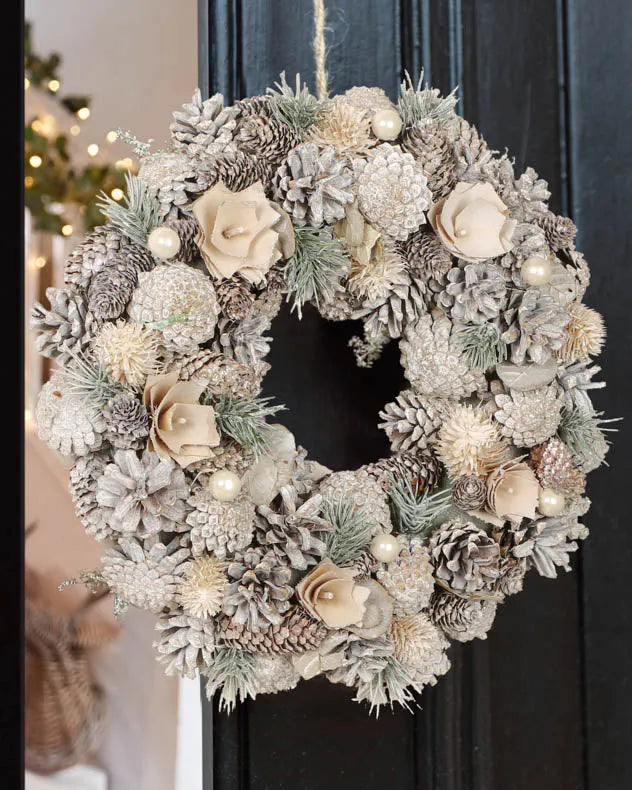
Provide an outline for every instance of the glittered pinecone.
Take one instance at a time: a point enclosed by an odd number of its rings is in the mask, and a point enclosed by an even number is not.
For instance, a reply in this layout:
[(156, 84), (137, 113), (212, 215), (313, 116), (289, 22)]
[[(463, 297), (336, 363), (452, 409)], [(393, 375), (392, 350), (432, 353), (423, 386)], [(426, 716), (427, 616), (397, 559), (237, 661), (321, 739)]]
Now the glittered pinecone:
[(428, 181), (428, 186), (436, 200), (446, 195), (451, 189), (454, 183), (454, 164), (453, 145), (450, 138), (450, 125), (426, 118), (419, 121), (405, 129), (402, 135), (402, 148), (414, 156), (416, 160), (421, 166)]
[(435, 489), (439, 482), (442, 472), (441, 465), (431, 447), (426, 448), (412, 452), (397, 453), (387, 458), (382, 459), (365, 467), (367, 471), (376, 478), (386, 492), (392, 484), (391, 478), (407, 480), (416, 493), (429, 492)]
[(35, 343), (37, 351), (44, 356), (55, 359), (62, 365), (68, 363), (73, 356), (81, 353), (89, 344), (96, 329), (96, 323), (88, 309), (85, 292), (65, 289), (48, 288), (45, 292), (51, 306), (47, 309), (38, 302), (31, 311), (31, 329), (38, 333)]
[(69, 474), (69, 482), (71, 495), (75, 508), (75, 513), (85, 528), (87, 532), (98, 540), (103, 540), (111, 535), (112, 533), (97, 502), (96, 497), (97, 482), (103, 473), (107, 460), (106, 456), (95, 453), (78, 458), (71, 468)]
[(220, 560), (250, 545), (254, 529), (255, 507), (243, 494), (230, 502), (224, 503), (215, 499), (207, 488), (198, 485), (192, 492), (187, 504), (192, 508), (186, 520), (191, 529), (190, 533), (193, 556), (200, 556), (206, 552), (213, 552)]
[(391, 443), (392, 452), (404, 452), (412, 450), (423, 449), (436, 440), (436, 434), (443, 423), (451, 404), (442, 399), (428, 398), (417, 394), (411, 388), (401, 392), (394, 402), (388, 403), (378, 415), (384, 421), (378, 424), (386, 433)]
[(564, 249), (572, 247), (578, 229), (570, 218), (556, 215), (552, 213), (549, 213), (536, 218), (536, 223), (544, 230), (547, 242), (551, 249), (555, 252)]
[(165, 343), (181, 353), (195, 351), (198, 345), (208, 340), (213, 336), (219, 310), (214, 288), (208, 276), (184, 263), (164, 264), (149, 272), (141, 273), (129, 307), (129, 314), (132, 320), (151, 328), (159, 330)]
[(438, 238), (435, 233), (424, 229), (419, 229), (408, 237), (400, 246), (402, 254), (408, 262), (409, 268), (414, 277), (418, 277), (425, 281), (433, 279), (439, 281), (443, 280), (453, 265), (452, 257), (447, 249)]
[(494, 398), (498, 408), (494, 413), (494, 417), (501, 426), (501, 433), (509, 438), (519, 447), (532, 447), (545, 441), (554, 435), (559, 425), (561, 412), (564, 401), (556, 382), (547, 386), (525, 392), (510, 390), (509, 394), (499, 394)]
[(432, 536), (429, 543), (430, 556), (435, 568), (435, 578), (454, 590), (468, 593), (475, 592), (490, 584), (497, 578), (499, 570), (499, 545), (481, 529), (472, 523), (455, 521), (444, 523)]
[(390, 291), (387, 296), (364, 301), (359, 309), (355, 310), (352, 315), (353, 319), (363, 318), (365, 333), (368, 339), (377, 340), (385, 336), (395, 339), (400, 338), (406, 327), (416, 321), (417, 317), (426, 311), (426, 297), (427, 287), (421, 279), (411, 277), (410, 273), (406, 271), (400, 271), (394, 278)]
[(449, 642), (441, 630), (433, 624), (426, 613), (420, 612), (412, 615), (396, 617), (392, 620), (389, 631), (392, 640), (394, 644), (394, 656), (412, 673), (416, 686), (422, 686), (427, 684), (436, 685), (437, 676), (445, 674), (451, 666), (446, 654)]
[(243, 625), (236, 624), (232, 618), (223, 615), (217, 619), (217, 639), (225, 645), (257, 653), (298, 653), (317, 648), (328, 633), (326, 626), (320, 621), (315, 621), (300, 607), (295, 607), (287, 613), (280, 624), (254, 631)]
[(433, 623), (443, 631), (449, 639), (461, 642), (467, 642), (476, 638), (485, 639), (493, 623), (496, 614), (497, 604), (494, 600), (475, 600), (463, 598), (444, 591), (437, 590), (433, 595), (430, 606), (430, 617)]
[(532, 448), (530, 458), (539, 481), (543, 488), (551, 488), (558, 492), (579, 495), (585, 490), (585, 474), (574, 465), (572, 452), (560, 439), (553, 437), (547, 442)]
[[(194, 160), (187, 156), (186, 151), (174, 151), (168, 150), (146, 155), (141, 158), (138, 177), (160, 204), (161, 216), (175, 218), (203, 189), (203, 183), (199, 177), (198, 169)], [(168, 220), (169, 225), (173, 220)]]
[(107, 439), (115, 447), (121, 449), (142, 449), (146, 441), (149, 431), (149, 416), (146, 408), (140, 400), (133, 394), (120, 394), (109, 400), (104, 409), (104, 415), (107, 425)]
[(253, 667), (253, 695), (264, 694), (273, 694), (294, 689), (301, 679), (301, 675), (295, 667), (290, 657), (285, 655), (273, 655), (259, 654), (254, 656)]
[(383, 143), (370, 152), (367, 159), (353, 159), (353, 165), (357, 183), (357, 194), (358, 206), (366, 218), (377, 231), (402, 242), (425, 221), (425, 212), (430, 206), (432, 196), (422, 169), (411, 154), (403, 152), (399, 146)]
[(511, 188), (503, 190), (501, 197), (511, 211), (511, 215), (521, 222), (534, 222), (539, 218), (545, 216), (549, 213), (548, 206), (548, 201), (551, 195), (546, 181), (540, 178), (537, 172), (529, 166), (520, 177), (514, 181)]
[(272, 99), (268, 96), (257, 96), (236, 102), (234, 108), (238, 110), (234, 139), (236, 145), (246, 153), (262, 159), (276, 167), (300, 141), (290, 126), (278, 120), (274, 112)]
[(154, 268), (156, 262), (152, 255), (143, 247), (137, 244), (129, 243), (118, 252), (110, 257), (107, 262), (92, 279), (88, 291), (89, 309), (98, 320), (110, 320), (118, 317), (124, 312), (138, 282), (140, 273), (148, 272)]
[(186, 263), (190, 263), (200, 256), (200, 252), (196, 243), (196, 239), (199, 233), (200, 227), (195, 219), (184, 218), (168, 220), (167, 225), (177, 233), (180, 241), (180, 247), (178, 253), (173, 259)]
[(464, 119), (457, 118), (452, 129), (452, 135), (454, 142), (453, 152), (455, 164), (453, 174), (455, 181), (478, 181), (492, 158), (492, 154), (483, 138), (479, 134), (476, 128)]
[(222, 281), (216, 285), (216, 293), (222, 314), (230, 320), (238, 322), (243, 320), (248, 314), (254, 302), (254, 294), (252, 293), (248, 284), (236, 279), (232, 278)]
[(374, 533), (383, 532), (392, 533), (392, 525), (387, 497), (382, 487), (367, 470), (362, 468), (355, 471), (346, 471), (334, 472), (323, 479), (319, 486), (318, 493), (322, 495), (323, 499), (335, 507), (341, 502), (363, 512), (372, 524)]
[[(213, 350), (232, 358), (254, 370), (259, 378), (263, 374), (259, 363), (269, 353), (271, 337), (265, 334), (270, 329), (271, 321), (267, 316), (251, 312), (242, 322), (233, 322), (226, 318), (219, 318), (213, 346)], [(267, 367), (264, 367), (263, 372), (267, 371)]]
[(230, 394), (236, 397), (252, 397), (258, 393), (258, 381), (256, 375), (245, 365), (218, 352), (207, 349), (201, 349), (189, 356), (177, 357), (168, 368), (166, 372), (177, 371), (180, 381), (192, 381), (205, 384), (209, 394), (217, 397), (223, 394)]
[(467, 324), (483, 324), (496, 318), (507, 304), (505, 279), (500, 268), (496, 264), (480, 263), (467, 263), (451, 269), (447, 274), (447, 284), (444, 291), (438, 296), (437, 303), (456, 322)]
[(129, 240), (123, 238), (122, 233), (110, 225), (106, 224), (95, 228), (73, 251), (65, 263), (64, 272), (64, 281), (66, 285), (72, 285), (78, 288), (87, 288), (92, 277), (102, 269), (106, 262), (120, 250), (122, 246), (128, 246)]
[(162, 615), (156, 624), (156, 630), (160, 632), (159, 638), (153, 645), (157, 652), (161, 663), (166, 666), (164, 672), (168, 675), (177, 675), (191, 679), (195, 678), (199, 672), (211, 664), (215, 643), (214, 625), (212, 620), (198, 618), (179, 613)]
[(278, 169), (275, 178), (275, 198), (292, 217), (295, 225), (308, 225), (318, 227), (324, 224), (331, 224), (345, 218), (345, 205), (352, 203), (354, 199), (352, 188), (353, 178), (350, 168), (343, 160), (338, 158), (333, 148), (329, 147), (321, 151), (315, 143), (305, 143), (296, 147), (289, 155), (286, 162)]
[(270, 185), (271, 176), (269, 164), (256, 156), (248, 154), (240, 150), (227, 150), (201, 159), (195, 160), (198, 178), (203, 185), (203, 189), (207, 190), (220, 181), (229, 189), (234, 192), (241, 191), (261, 180), (267, 189)]
[(226, 569), (230, 582), (226, 585), (222, 611), (231, 618), (236, 625), (244, 625), (254, 631), (273, 625), (280, 625), (291, 605), (289, 601), (294, 591), (290, 584), (293, 572), (288, 566), (279, 565), (273, 552), (250, 547), (232, 560)]
[(561, 348), (566, 340), (566, 328), (571, 319), (568, 311), (558, 304), (552, 296), (536, 288), (530, 288), (523, 292), (516, 292), (504, 314), (505, 320), (508, 327), (502, 336), (503, 341), (511, 346), (511, 361), (517, 364), (523, 364), (527, 359), (541, 365), (550, 358), (553, 352)]
[(392, 598), (394, 603), (394, 612), (395, 616), (414, 615), (427, 607), (434, 588), (433, 567), (426, 547), (416, 540), (412, 540), (409, 546), (405, 546), (400, 552), (399, 556), (376, 574), (378, 580)]
[(487, 498), (487, 486), (484, 478), (473, 475), (464, 475), (456, 479), (452, 485), (452, 499), (455, 506), (463, 510), (468, 511), (477, 510), (483, 507)]
[(219, 92), (203, 102), (200, 90), (196, 89), (191, 102), (183, 105), (181, 109), (173, 113), (174, 120), (170, 126), (171, 137), (175, 149), (183, 149), (190, 157), (207, 155), (223, 150), (231, 143), (236, 123), (237, 109), (233, 107), (224, 108), (223, 97)]

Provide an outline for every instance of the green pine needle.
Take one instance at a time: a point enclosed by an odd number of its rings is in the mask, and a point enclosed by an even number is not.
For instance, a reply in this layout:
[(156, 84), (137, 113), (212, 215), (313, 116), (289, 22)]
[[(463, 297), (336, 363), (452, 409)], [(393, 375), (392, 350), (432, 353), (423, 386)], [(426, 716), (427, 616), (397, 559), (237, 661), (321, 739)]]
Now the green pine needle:
[(89, 404), (101, 409), (107, 404), (110, 399), (128, 391), (125, 387), (110, 377), (106, 370), (84, 354), (76, 354), (72, 353), (72, 362), (58, 372), (64, 384), (66, 394), (80, 397)]
[(325, 541), (327, 549), (326, 555), (332, 562), (340, 567), (350, 566), (356, 563), (370, 543), (373, 529), (375, 524), (365, 510), (345, 501), (343, 496), (336, 504), (326, 500), (323, 505), (322, 517), (331, 524), (331, 530), (325, 534)]
[(146, 245), (148, 233), (161, 222), (161, 210), (160, 205), (145, 183), (135, 175), (126, 174), (126, 185), (127, 193), (122, 203), (117, 202), (104, 192), (100, 194), (101, 201), (97, 204), (103, 215), (107, 217), (113, 226), (136, 243), (142, 245)]
[(416, 88), (413, 84), (409, 73), (405, 70), (405, 78), (400, 87), (400, 96), (398, 102), (399, 111), (402, 117), (403, 125), (407, 128), (422, 120), (430, 120), (441, 124), (450, 120), (454, 114), (454, 109), (458, 101), (456, 94), (457, 88), (453, 89), (451, 93), (444, 97), (440, 96), (438, 90), (423, 86), (424, 72), (422, 68)]
[(216, 691), (220, 690), (219, 710), (230, 713), (234, 710), (237, 700), (243, 702), (249, 697), (255, 698), (255, 660), (253, 654), (247, 651), (234, 648), (219, 648), (214, 654), (212, 663), (206, 671), (208, 678), (206, 689), (207, 700), (211, 700)]
[(301, 85), (300, 73), (296, 75), (296, 86), (293, 90), (286, 81), (285, 72), (280, 74), (280, 82), (275, 83), (275, 88), (268, 88), (267, 93), (271, 97), (273, 110), (279, 121), (290, 126), (298, 137), (302, 138), (308, 130), (320, 117), (323, 111), (323, 103), (313, 96), (305, 84)]
[(375, 712), (377, 719), (382, 706), (389, 705), (392, 710), (394, 702), (400, 705), (410, 712), (414, 697), (413, 691), (420, 691), (409, 670), (398, 660), (394, 656), (389, 656), (381, 669), (372, 675), (368, 680), (360, 679), (357, 686), (357, 693), (354, 700), (359, 702), (366, 701), (370, 704), (369, 714)]
[(457, 343), (467, 359), (470, 366), (484, 371), (506, 360), (507, 356), (507, 346), (501, 338), (501, 332), (494, 323), (484, 323), (480, 325), (465, 328), (456, 335)]
[(428, 536), (434, 527), (435, 519), (451, 506), (451, 489), (445, 489), (429, 494), (425, 491), (418, 495), (409, 479), (402, 477), (398, 479), (391, 477), (392, 482), (389, 493), (393, 521), (398, 531), (424, 538)]
[(295, 228), (296, 248), (294, 254), (285, 265), (283, 273), (288, 291), (288, 301), (293, 297), (292, 311), (296, 309), (300, 318), (302, 314), (302, 305), (313, 299), (317, 306), (322, 302), (333, 298), (341, 280), (348, 268), (348, 259), (346, 251), (341, 241), (333, 236), (332, 232), (325, 228)]
[(214, 405), (217, 428), (221, 436), (228, 437), (257, 457), (265, 453), (268, 447), (268, 437), (269, 427), (265, 420), (269, 417), (286, 408), (282, 405), (270, 405), (271, 398), (236, 398), (230, 395), (222, 395)]
[[(605, 432), (612, 432), (619, 429), (603, 427), (607, 424), (618, 421), (622, 418), (603, 419), (603, 412), (591, 412), (578, 407), (571, 409), (563, 409), (558, 430), (558, 436), (571, 450), (576, 460), (580, 465), (598, 458), (606, 452), (610, 442), (605, 436)], [(602, 458), (602, 463), (606, 462)]]

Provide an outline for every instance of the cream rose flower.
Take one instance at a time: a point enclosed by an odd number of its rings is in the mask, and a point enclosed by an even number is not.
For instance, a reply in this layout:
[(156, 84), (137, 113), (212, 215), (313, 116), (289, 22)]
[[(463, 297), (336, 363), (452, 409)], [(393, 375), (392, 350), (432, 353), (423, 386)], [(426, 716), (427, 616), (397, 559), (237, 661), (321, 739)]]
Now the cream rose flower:
[(212, 448), (220, 444), (220, 439), (216, 426), (214, 409), (210, 406), (200, 404), (199, 399), (206, 386), (190, 381), (178, 381), (178, 373), (174, 373), (151, 376), (147, 379), (143, 396), (143, 402), (151, 416), (152, 420), (147, 449), (155, 452), (161, 458), (173, 458), (180, 466), (184, 467), (213, 455)]
[(503, 255), (513, 248), (512, 237), (517, 224), (516, 220), (508, 218), (509, 210), (489, 183), (474, 183), (458, 182), (448, 197), (434, 204), (429, 213), (429, 219), (433, 228), (445, 246), (455, 255), (467, 261), (477, 262)]
[(366, 602), (370, 594), (370, 589), (355, 582), (358, 571), (352, 568), (340, 568), (328, 559), (324, 559), (303, 578), (296, 588), (297, 596), (307, 611), (315, 618), (323, 621), (329, 628), (338, 629), (354, 625), (361, 626), (366, 610)]
[(220, 279), (230, 278), (237, 273), (253, 284), (262, 281), (273, 264), (282, 257), (289, 258), (294, 252), (294, 233), (290, 219), (284, 211), (266, 198), (262, 183), (258, 182), (239, 192), (232, 192), (220, 181), (193, 203), (193, 212), (201, 229), (198, 244), (207, 268), (212, 275)]

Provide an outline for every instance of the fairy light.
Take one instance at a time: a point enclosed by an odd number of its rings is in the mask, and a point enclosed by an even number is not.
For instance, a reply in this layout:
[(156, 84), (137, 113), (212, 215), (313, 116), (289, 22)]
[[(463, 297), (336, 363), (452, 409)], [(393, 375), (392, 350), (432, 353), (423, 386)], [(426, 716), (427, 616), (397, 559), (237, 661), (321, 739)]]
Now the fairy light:
[(117, 187), (117, 188), (112, 189), (111, 193), (110, 193), (112, 198), (117, 201), (119, 201), (124, 197), (124, 193), (123, 190)]
[(77, 111), (77, 115), (80, 120), (87, 120), (90, 116), (90, 111), (88, 107), (82, 107)]
[(31, 124), (31, 128), (38, 134), (43, 134), (43, 129), (44, 127), (42, 122), (39, 118), (34, 120), (33, 120)]
[(30, 188), (33, 186), (34, 182), (34, 178), (31, 176), (25, 176), (24, 181), (25, 186), (26, 188)]
[(25, 90), (28, 90), (30, 87), (30, 83), (29, 79), (25, 77), (24, 82), (24, 86)]
[(116, 169), (123, 170), (130, 170), (133, 166), (133, 161), (129, 156), (117, 161), (116, 160), (115, 165)]
[(99, 147), (96, 143), (92, 143), (87, 147), (87, 151), (89, 155), (89, 156), (94, 157), (99, 153)]
[(115, 142), (118, 138), (118, 135), (116, 131), (109, 131), (106, 136), (106, 141), (111, 144)]
[(71, 126), (70, 131), (71, 135), (75, 136), (79, 135), (81, 131), (81, 127), (80, 126), (75, 124), (76, 125)]
[(47, 260), (45, 256), (40, 256), (36, 257), (34, 261), (34, 265), (36, 269), (42, 269), (46, 266), (47, 262)]
[(60, 84), (59, 80), (55, 79), (51, 79), (48, 83), (48, 88), (52, 93), (56, 93), (59, 89), (60, 88)]
[(63, 226), (62, 226), (61, 230), (62, 234), (63, 235), (67, 237), (71, 235), (73, 232), (73, 227), (71, 224), (67, 224)]
[(56, 131), (56, 122), (54, 116), (48, 113), (46, 113), (32, 121), (31, 127), (37, 134), (48, 137), (52, 137)]
[(29, 164), (34, 168), (39, 168), (42, 164), (42, 159), (40, 156), (36, 155), (32, 155), (29, 159)]

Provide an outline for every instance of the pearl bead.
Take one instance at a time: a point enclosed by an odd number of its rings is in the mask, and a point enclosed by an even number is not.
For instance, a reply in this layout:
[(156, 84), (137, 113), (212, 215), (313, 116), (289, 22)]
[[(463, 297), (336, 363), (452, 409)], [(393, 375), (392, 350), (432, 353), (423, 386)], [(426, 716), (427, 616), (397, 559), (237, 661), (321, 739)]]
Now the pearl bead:
[(546, 517), (551, 517), (559, 515), (563, 511), (565, 504), (565, 499), (563, 495), (550, 488), (546, 488), (540, 490), (538, 509), (541, 514)]
[(551, 278), (552, 270), (551, 263), (547, 258), (539, 257), (530, 257), (523, 263), (521, 271), (522, 280), (528, 285), (533, 286), (539, 286), (548, 284)]
[(160, 226), (153, 229), (148, 236), (147, 245), (151, 253), (158, 258), (163, 259), (168, 259), (173, 257), (179, 252), (181, 245), (180, 239), (176, 231), (167, 226)]
[(228, 470), (221, 470), (213, 474), (209, 480), (209, 488), (212, 496), (217, 500), (223, 502), (227, 502), (236, 498), (240, 492), (242, 487), (240, 478), (234, 473)]
[(387, 533), (380, 533), (373, 538), (370, 546), (370, 550), (375, 559), (381, 562), (387, 563), (392, 561), (398, 556), (400, 549), (399, 543), (396, 537)]
[(375, 113), (372, 119), (371, 124), (372, 131), (378, 139), (388, 141), (396, 139), (400, 133), (402, 126), (402, 121), (401, 117), (397, 111), (390, 109), (385, 109)]

